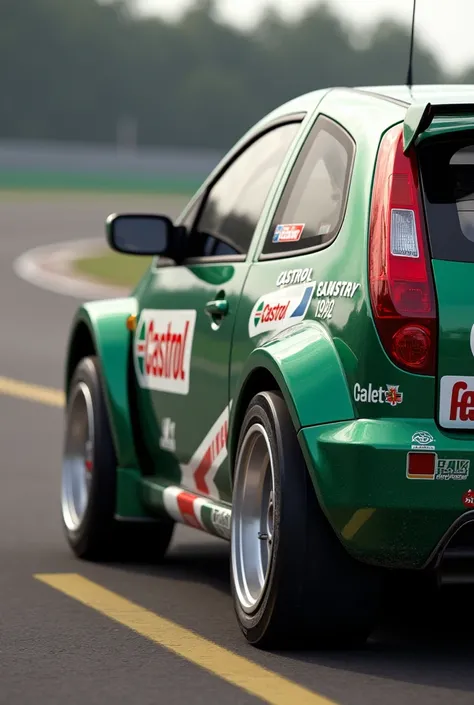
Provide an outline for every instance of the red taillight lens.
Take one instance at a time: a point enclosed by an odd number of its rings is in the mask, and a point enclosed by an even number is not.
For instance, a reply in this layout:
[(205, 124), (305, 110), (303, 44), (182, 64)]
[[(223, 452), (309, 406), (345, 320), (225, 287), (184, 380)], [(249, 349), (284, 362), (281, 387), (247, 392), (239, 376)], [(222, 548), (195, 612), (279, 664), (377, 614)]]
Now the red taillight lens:
[(429, 329), (416, 325), (405, 325), (396, 332), (392, 339), (392, 354), (394, 359), (401, 365), (414, 370), (424, 368), (429, 358), (431, 346), (431, 338)]
[(387, 354), (399, 366), (408, 371), (433, 375), (435, 371), (436, 329), (436, 305), (422, 212), (416, 158), (413, 152), (409, 157), (403, 153), (402, 126), (397, 125), (386, 133), (380, 146), (373, 187), (370, 227), (369, 256), (369, 276), (371, 301), (376, 327)]

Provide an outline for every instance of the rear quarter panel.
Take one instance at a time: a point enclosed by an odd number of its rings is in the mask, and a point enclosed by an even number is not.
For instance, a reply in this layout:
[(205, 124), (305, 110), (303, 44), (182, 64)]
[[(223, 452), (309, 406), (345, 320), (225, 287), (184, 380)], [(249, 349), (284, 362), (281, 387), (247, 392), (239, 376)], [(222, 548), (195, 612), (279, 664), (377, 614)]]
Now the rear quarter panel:
[[(323, 411), (331, 407), (334, 395), (325, 383), (326, 367), (310, 335), (290, 337), (283, 343), (271, 342), (278, 331), (249, 337), (249, 323), (253, 307), (260, 297), (285, 288), (277, 286), (278, 277), (289, 270), (310, 268), (315, 286), (314, 296), (306, 313), (305, 322), (316, 324), (330, 342), (332, 353), (338, 361), (336, 367), (341, 377), (339, 388), (345, 387), (344, 397), (350, 396), (353, 417), (357, 411), (370, 416), (371, 410), (369, 403), (359, 409), (352, 407), (353, 391), (355, 383), (366, 385), (373, 378), (382, 384), (396, 384), (395, 368), (382, 350), (372, 322), (367, 277), (367, 240), (372, 182), (377, 151), (383, 132), (404, 118), (405, 109), (398, 104), (375, 98), (361, 92), (336, 89), (325, 95), (307, 126), (307, 135), (320, 113), (336, 121), (351, 135), (356, 145), (355, 158), (345, 217), (339, 234), (329, 246), (311, 253), (257, 261), (296, 157), (289, 163), (275, 196), (272, 209), (268, 213), (249, 273), (237, 315), (230, 369), (230, 397), (238, 401), (244, 374), (259, 359), (254, 350), (264, 347), (275, 351), (275, 365), (281, 365), (277, 348), (280, 343), (286, 350), (290, 344), (301, 347), (299, 360), (304, 360), (305, 399), (311, 398), (311, 404), (305, 403), (300, 415), (297, 401), (293, 405), (297, 412), (294, 420), (297, 428), (337, 420), (337, 413)], [(353, 294), (349, 296), (341, 294), (345, 287), (336, 295), (327, 295), (328, 282), (351, 283)], [(298, 398), (297, 388), (303, 379), (299, 373), (297, 377), (288, 377), (288, 393)], [(333, 301), (332, 318), (324, 319), (321, 314), (320, 301)], [(347, 404), (342, 403), (339, 411), (347, 417)], [(420, 394), (427, 397), (432, 385)]]

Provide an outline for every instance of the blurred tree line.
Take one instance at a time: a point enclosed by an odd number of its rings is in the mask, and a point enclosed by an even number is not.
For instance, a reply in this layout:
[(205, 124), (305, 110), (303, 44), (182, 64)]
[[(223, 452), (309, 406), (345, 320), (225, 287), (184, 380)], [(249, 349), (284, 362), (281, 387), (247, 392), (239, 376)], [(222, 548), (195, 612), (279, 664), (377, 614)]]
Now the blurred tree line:
[[(405, 83), (410, 30), (392, 22), (381, 23), (369, 37), (356, 36), (354, 31), (323, 5), (308, 11), (302, 19), (289, 23), (270, 10), (253, 31), (242, 31), (216, 20), (213, 0), (200, 0), (179, 21), (171, 23), (155, 18), (144, 18), (134, 14), (131, 0), (110, 0), (101, 4), (94, 0), (0, 0), (0, 138), (116, 142), (117, 131), (138, 125), (138, 144), (226, 148), (257, 119), (282, 102), (304, 92), (332, 85), (390, 84)], [(415, 54), (415, 81), (419, 83), (472, 82), (474, 70), (458, 76), (448, 76), (433, 53), (418, 44)]]

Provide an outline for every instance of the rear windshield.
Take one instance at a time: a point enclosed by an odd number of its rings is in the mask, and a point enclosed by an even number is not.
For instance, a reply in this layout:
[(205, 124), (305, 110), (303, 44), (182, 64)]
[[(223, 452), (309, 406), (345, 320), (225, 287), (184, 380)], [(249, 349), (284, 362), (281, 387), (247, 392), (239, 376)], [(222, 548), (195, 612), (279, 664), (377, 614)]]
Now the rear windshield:
[(432, 142), (427, 141), (419, 150), (419, 156), (427, 221), (433, 259), (469, 262), (474, 262), (474, 134), (470, 133), (468, 137)]

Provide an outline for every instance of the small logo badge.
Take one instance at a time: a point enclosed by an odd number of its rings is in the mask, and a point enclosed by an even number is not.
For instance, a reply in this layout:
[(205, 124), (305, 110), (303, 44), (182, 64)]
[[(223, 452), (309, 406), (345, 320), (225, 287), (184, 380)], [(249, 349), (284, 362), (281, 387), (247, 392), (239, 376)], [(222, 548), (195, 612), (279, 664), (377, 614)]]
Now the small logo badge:
[(160, 440), (160, 448), (171, 452), (175, 452), (176, 448), (176, 444), (175, 435), (176, 424), (169, 418), (164, 418), (161, 425), (162, 433)]
[(470, 509), (474, 509), (474, 491), (470, 488), (463, 496), (463, 502), (464, 506)]
[(388, 389), (384, 392), (385, 394), (385, 402), (389, 404), (393, 407), (403, 402), (403, 393), (399, 392), (399, 385), (396, 386), (392, 385), (386, 385)]
[(412, 446), (411, 446), (413, 450), (435, 450), (435, 440), (433, 436), (428, 432), (424, 431), (419, 431), (412, 435)]

